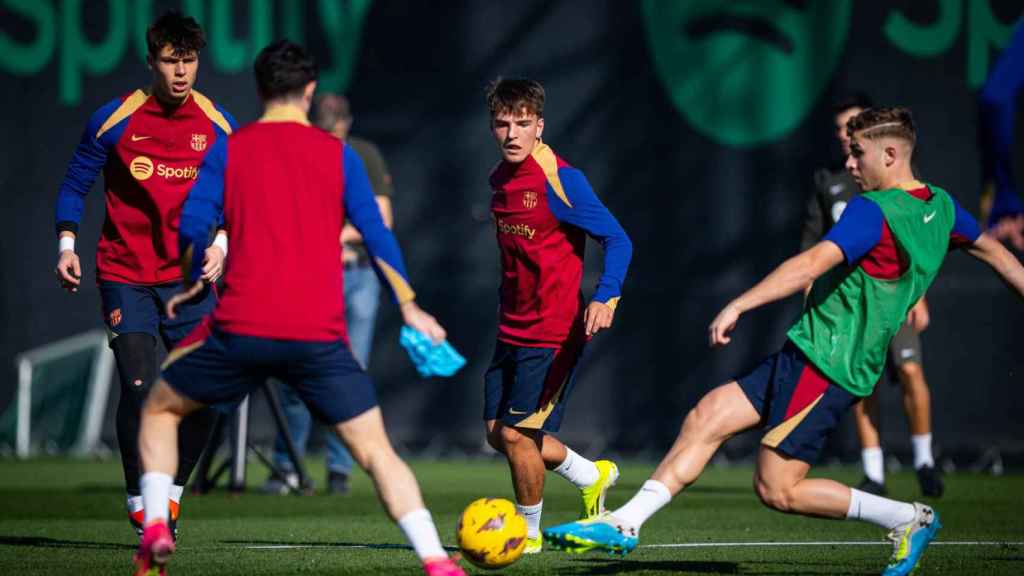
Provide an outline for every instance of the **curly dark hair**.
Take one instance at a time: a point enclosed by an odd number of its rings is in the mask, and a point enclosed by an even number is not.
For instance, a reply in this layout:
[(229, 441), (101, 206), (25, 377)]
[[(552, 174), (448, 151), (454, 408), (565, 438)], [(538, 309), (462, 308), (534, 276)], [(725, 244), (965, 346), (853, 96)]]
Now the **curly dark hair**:
[(904, 139), (913, 147), (916, 142), (916, 127), (910, 110), (902, 107), (881, 107), (867, 109), (850, 119), (847, 124), (847, 134), (852, 138), (855, 133), (863, 131), (863, 137), (870, 140), (885, 137), (894, 137)]
[(523, 78), (503, 78), (499, 77), (488, 85), (486, 93), (486, 99), (492, 118), (502, 113), (512, 113), (517, 114), (524, 111), (528, 114), (534, 114), (542, 118), (545, 99), (545, 90), (539, 82)]
[(194, 18), (187, 16), (176, 10), (169, 10), (162, 15), (147, 29), (146, 36), (147, 45), (149, 54), (154, 57), (158, 56), (165, 46), (170, 45), (175, 55), (181, 55), (193, 52), (197, 53), (206, 46), (206, 39), (202, 28)]

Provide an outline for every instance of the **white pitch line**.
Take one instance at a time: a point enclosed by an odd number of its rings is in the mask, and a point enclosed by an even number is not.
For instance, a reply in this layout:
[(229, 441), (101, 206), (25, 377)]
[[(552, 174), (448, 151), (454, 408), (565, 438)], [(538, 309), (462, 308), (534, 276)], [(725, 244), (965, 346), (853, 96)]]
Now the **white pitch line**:
[[(289, 550), (297, 548), (330, 548), (335, 547), (333, 544), (325, 543), (316, 545), (308, 544), (261, 544), (257, 546), (243, 546), (249, 550)], [(350, 548), (369, 548), (370, 546), (363, 544), (346, 544), (340, 547)]]
[[(891, 542), (881, 541), (807, 541), (803, 542), (714, 542), (657, 544), (641, 545), (642, 548), (696, 548), (719, 547), (788, 547), (811, 546), (892, 546)], [(936, 546), (1024, 546), (1024, 542), (978, 541), (934, 541), (929, 545)]]
[[(891, 546), (891, 542), (879, 541), (804, 541), (800, 542), (714, 542), (657, 544), (641, 545), (640, 548), (700, 548), (723, 547), (790, 547), (813, 546)], [(929, 545), (936, 546), (1024, 546), (1024, 542), (982, 541), (934, 541)], [(306, 545), (302, 544), (290, 545), (250, 545), (243, 548), (253, 550), (273, 550), (323, 548), (331, 548), (336, 546), (329, 543), (315, 545)], [(343, 548), (371, 548), (372, 545), (344, 544)]]

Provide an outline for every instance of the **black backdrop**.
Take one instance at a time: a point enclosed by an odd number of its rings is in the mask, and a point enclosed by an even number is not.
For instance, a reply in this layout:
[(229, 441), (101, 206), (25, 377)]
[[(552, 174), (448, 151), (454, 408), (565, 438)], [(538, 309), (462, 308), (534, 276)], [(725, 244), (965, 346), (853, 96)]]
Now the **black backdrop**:
[[(482, 88), (497, 75), (527, 75), (543, 81), (548, 91), (545, 140), (585, 174), (634, 239), (634, 259), (613, 330), (595, 339), (562, 435), (593, 450), (606, 446), (653, 455), (665, 450), (686, 411), (702, 393), (777, 349), (801, 305), (797, 297), (743, 317), (731, 347), (714, 353), (706, 348), (705, 328), (721, 306), (797, 249), (801, 214), (812, 169), (835, 160), (829, 102), (851, 90), (863, 90), (880, 102), (912, 106), (919, 125), (918, 167), (926, 179), (944, 186), (967, 208), (977, 213), (980, 179), (975, 91), (1022, 8), (1017, 1), (835, 2), (823, 12), (818, 2), (735, 2), (735, 14), (686, 23), (679, 12), (701, 12), (709, 2), (380, 2), (199, 1), (110, 1), (25, 3), (0, 0), (0, 186), (2, 190), (0, 408), (13, 398), (15, 353), (101, 325), (93, 261), (104, 209), (99, 184), (88, 202), (78, 246), (85, 265), (85, 288), (73, 297), (60, 292), (54, 279), (53, 208), (56, 190), (88, 114), (107, 99), (149, 82), (136, 48), (146, 14), (184, 5), (220, 36), (202, 55), (198, 88), (247, 123), (260, 112), (248, 66), (261, 38), (300, 34), (328, 68), (330, 86), (348, 91), (356, 116), (354, 132), (378, 142), (390, 164), (396, 187), (396, 228), (420, 302), (445, 322), (455, 346), (471, 361), (452, 381), (419, 381), (397, 344), (398, 315), (385, 301), (371, 364), (394, 439), (412, 448), (480, 445), (481, 377), (493, 347), (499, 261), (488, 216), (488, 172), (498, 158), (488, 131)], [(1016, 409), (1024, 400), (1020, 346), (1024, 308), (991, 273), (965, 255), (954, 255), (929, 293), (933, 324), (924, 336), (926, 373), (932, 386), (936, 440), (951, 451), (996, 445), (1010, 451), (1024, 448)], [(896, 450), (910, 446), (896, 392), (886, 389), (884, 437)], [(118, 25), (126, 35), (123, 50), (103, 54), (67, 47), (72, 34), (87, 44), (115, 38)], [(675, 35), (695, 37), (718, 25), (719, 46), (688, 52)], [(585, 287), (590, 290), (600, 268), (600, 249), (590, 246)], [(687, 75), (664, 73), (687, 58), (696, 63)], [(784, 72), (773, 50), (793, 56), (795, 71)], [(679, 84), (684, 103), (678, 108), (666, 87)], [(732, 443), (733, 453), (750, 447), (750, 436)], [(739, 13), (778, 24), (770, 30)], [(35, 57), (34, 71), (16, 64)]]

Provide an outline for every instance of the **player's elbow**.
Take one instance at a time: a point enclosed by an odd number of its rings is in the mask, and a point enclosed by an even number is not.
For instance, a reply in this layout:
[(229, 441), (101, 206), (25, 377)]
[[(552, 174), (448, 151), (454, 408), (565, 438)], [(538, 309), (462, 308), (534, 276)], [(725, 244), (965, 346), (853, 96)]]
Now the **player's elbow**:
[(627, 258), (631, 258), (633, 251), (633, 244), (629, 236), (622, 230), (620, 242), (621, 249)]

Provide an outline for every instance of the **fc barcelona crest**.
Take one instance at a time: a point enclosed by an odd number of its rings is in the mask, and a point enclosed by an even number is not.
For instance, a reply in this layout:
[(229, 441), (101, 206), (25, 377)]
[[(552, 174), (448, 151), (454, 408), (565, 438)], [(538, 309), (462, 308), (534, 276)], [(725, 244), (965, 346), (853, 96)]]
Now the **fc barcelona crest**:
[(205, 150), (207, 146), (207, 134), (199, 134), (193, 133), (191, 140), (191, 148), (197, 152), (201, 152)]
[(523, 194), (523, 206), (528, 209), (532, 209), (536, 206), (538, 201), (536, 192), (530, 191), (525, 191)]

